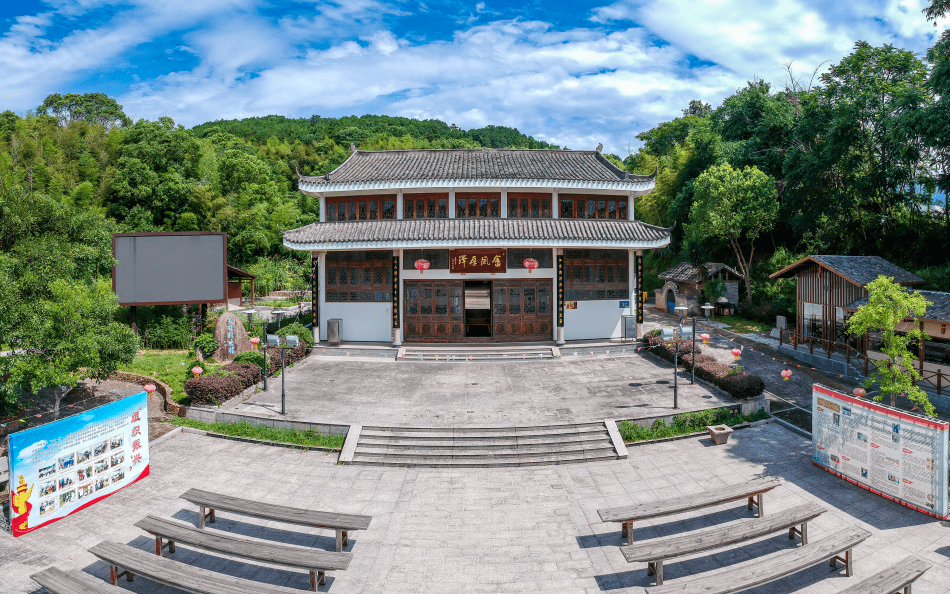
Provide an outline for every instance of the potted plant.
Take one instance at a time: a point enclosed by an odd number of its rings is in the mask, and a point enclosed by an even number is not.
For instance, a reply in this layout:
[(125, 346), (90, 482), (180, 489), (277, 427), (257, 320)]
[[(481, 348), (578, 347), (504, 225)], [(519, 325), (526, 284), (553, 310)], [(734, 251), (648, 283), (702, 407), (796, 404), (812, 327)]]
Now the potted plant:
[(712, 439), (716, 445), (722, 445), (726, 443), (729, 437), (734, 430), (730, 427), (726, 425), (715, 425), (706, 427)]

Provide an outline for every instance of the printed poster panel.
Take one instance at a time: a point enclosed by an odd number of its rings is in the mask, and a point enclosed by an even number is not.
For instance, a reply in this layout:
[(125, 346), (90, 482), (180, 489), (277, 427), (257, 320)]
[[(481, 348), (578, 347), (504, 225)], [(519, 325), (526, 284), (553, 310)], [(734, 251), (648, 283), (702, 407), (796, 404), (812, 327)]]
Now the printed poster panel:
[(67, 516), (104, 498), (149, 474), (147, 394), (143, 392), (118, 401), (48, 424), (9, 435), (11, 529), (14, 536), (20, 536)]
[(950, 424), (916, 415), (875, 402), (861, 399), (815, 384), (813, 388), (813, 463), (849, 481), (906, 506), (942, 519), (948, 517), (948, 439)]

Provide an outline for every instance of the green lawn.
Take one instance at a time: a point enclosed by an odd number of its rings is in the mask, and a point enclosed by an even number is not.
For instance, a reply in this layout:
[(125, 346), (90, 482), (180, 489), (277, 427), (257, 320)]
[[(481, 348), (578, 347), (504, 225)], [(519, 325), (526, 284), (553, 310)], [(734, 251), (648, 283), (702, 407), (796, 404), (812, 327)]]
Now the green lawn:
[(167, 421), (175, 425), (188, 427), (225, 435), (281, 443), (336, 449), (341, 449), (345, 440), (345, 435), (339, 434), (324, 435), (313, 430), (282, 429), (252, 424), (246, 422), (228, 423), (219, 422), (209, 423), (178, 417), (173, 417)]
[(713, 321), (721, 322), (730, 326), (729, 330), (740, 334), (766, 332), (771, 330), (772, 326), (767, 323), (751, 320), (737, 316), (714, 316)]
[[(156, 378), (170, 386), (173, 390), (172, 397), (177, 403), (185, 399), (184, 384), (185, 380), (192, 377), (190, 371), (194, 358), (187, 350), (141, 350), (133, 361), (131, 365), (120, 367), (120, 370)], [(209, 360), (199, 364), (207, 373), (222, 365)]]

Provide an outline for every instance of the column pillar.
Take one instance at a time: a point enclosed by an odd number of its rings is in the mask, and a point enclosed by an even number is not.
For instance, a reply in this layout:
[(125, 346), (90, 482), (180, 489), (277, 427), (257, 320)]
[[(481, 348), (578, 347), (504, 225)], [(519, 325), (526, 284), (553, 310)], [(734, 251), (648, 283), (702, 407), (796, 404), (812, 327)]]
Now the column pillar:
[(644, 305), (642, 297), (643, 275), (643, 261), (642, 250), (636, 250), (634, 258), (636, 304), (636, 310), (638, 333), (638, 339), (641, 335), (641, 328), (643, 323), (644, 309)]
[(555, 311), (556, 319), (556, 345), (561, 346), (565, 344), (564, 323), (564, 274), (563, 249), (558, 248), (555, 250), (556, 266), (556, 307)]
[[(310, 330), (313, 334), (313, 344), (316, 345), (320, 344), (320, 256), (315, 252), (310, 252), (310, 264), (311, 268), (310, 273)], [(323, 200), (319, 203), (323, 204)]]
[(397, 190), (396, 209), (396, 219), (400, 220), (404, 218), (403, 191), (401, 190)]
[(319, 222), (327, 222), (327, 217), (326, 206), (325, 195), (319, 193), (318, 197), (319, 203)]
[(500, 195), (500, 218), (508, 218), (508, 213), (507, 188), (502, 188)]
[(456, 193), (454, 190), (450, 190), (448, 193), (449, 206), (448, 213), (449, 218), (456, 218)]
[(553, 219), (559, 219), (559, 205), (558, 190), (554, 189), (552, 192), (552, 206), (551, 211)]
[(634, 193), (630, 192), (628, 195), (628, 220), (631, 221), (637, 220), (635, 218), (634, 197)]
[(402, 339), (401, 320), (402, 314), (400, 305), (402, 296), (401, 261), (402, 249), (393, 251), (392, 262), (392, 338), (394, 347), (399, 347), (402, 343)]

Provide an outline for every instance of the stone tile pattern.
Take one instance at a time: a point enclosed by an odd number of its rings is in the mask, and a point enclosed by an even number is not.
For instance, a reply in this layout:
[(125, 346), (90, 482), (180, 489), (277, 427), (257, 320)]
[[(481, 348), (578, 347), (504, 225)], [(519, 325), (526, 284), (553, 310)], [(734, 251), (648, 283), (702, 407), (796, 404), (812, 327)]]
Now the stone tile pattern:
[[(109, 569), (84, 549), (106, 538), (152, 551), (154, 543), (131, 525), (148, 512), (196, 523), (198, 511), (177, 496), (192, 485), (282, 504), (374, 515), (370, 528), (352, 535), (353, 562), (346, 572), (334, 572), (319, 590), (346, 594), (419, 593), (448, 594), (517, 592), (597, 594), (607, 591), (637, 593), (650, 584), (644, 564), (627, 564), (620, 552), (619, 526), (600, 523), (595, 509), (700, 491), (768, 475), (786, 482), (766, 497), (767, 510), (782, 510), (810, 500), (830, 509), (810, 526), (810, 538), (819, 539), (850, 523), (873, 532), (870, 539), (855, 549), (855, 577), (850, 579), (822, 564), (754, 591), (762, 594), (794, 592), (820, 594), (836, 592), (912, 552), (935, 564), (914, 586), (918, 594), (943, 592), (950, 575), (950, 535), (940, 523), (835, 478), (810, 464), (810, 443), (776, 424), (736, 432), (727, 445), (713, 447), (707, 437), (633, 447), (627, 460), (517, 469), (477, 469), (455, 470), (357, 467), (335, 464), (335, 456), (180, 434), (152, 450), (152, 476), (75, 515), (19, 539), (0, 534), (0, 591), (17, 594), (37, 591), (28, 575), (54, 563), (65, 569), (80, 569), (105, 579)], [(308, 574), (234, 561), (181, 546), (173, 558), (218, 572), (306, 590)], [(333, 550), (332, 532), (297, 528), (222, 513), (212, 529)], [(667, 564), (665, 574), (670, 583), (692, 574), (716, 569), (798, 544), (782, 534), (738, 548)], [(635, 538), (641, 542), (750, 516), (741, 503), (635, 525)], [(142, 578), (122, 587), (142, 594), (172, 592)]]

